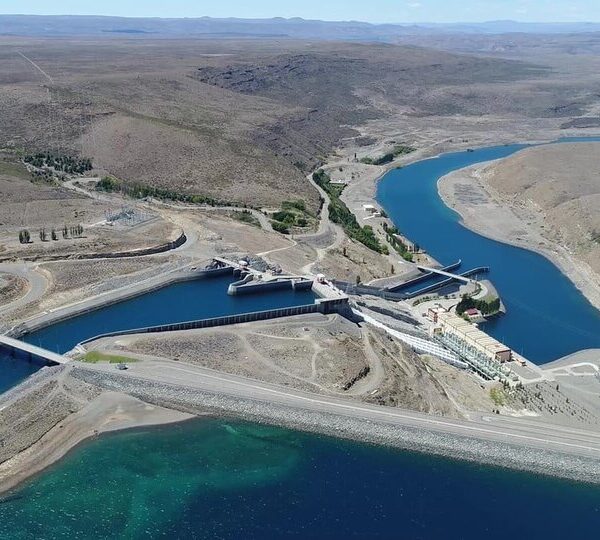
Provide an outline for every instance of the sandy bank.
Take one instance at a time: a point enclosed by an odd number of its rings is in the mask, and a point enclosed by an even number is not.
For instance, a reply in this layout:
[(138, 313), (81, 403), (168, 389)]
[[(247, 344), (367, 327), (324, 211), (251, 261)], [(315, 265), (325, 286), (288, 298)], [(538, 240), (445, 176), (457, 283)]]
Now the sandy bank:
[(127, 395), (115, 392), (105, 392), (89, 403), (79, 411), (69, 416), (45, 434), (36, 443), (0, 465), (0, 493), (9, 490), (56, 462), (77, 445), (88, 438), (96, 436), (101, 433), (135, 427), (171, 423), (189, 419), (193, 415), (148, 404)]
[(534, 251), (546, 257), (566, 275), (596, 308), (600, 309), (600, 277), (588, 264), (569, 253), (565, 247), (543, 235), (543, 219), (532, 219), (524, 214), (507, 200), (503, 200), (486, 184), (482, 172), (496, 161), (483, 163), (455, 171), (441, 178), (438, 182), (438, 191), (445, 204), (460, 214), (464, 226), (479, 234), (501, 242)]

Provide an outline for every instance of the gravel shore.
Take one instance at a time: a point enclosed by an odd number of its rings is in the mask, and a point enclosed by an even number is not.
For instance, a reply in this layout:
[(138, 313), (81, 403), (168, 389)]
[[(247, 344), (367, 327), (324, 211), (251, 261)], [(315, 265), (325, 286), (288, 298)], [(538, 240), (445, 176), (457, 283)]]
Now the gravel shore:
[(352, 417), (287, 406), (256, 400), (209, 392), (178, 385), (153, 382), (85, 368), (75, 368), (72, 375), (90, 384), (112, 391), (123, 392), (155, 405), (192, 414), (201, 414), (229, 415), (251, 421), (266, 423), (343, 438), (385, 445), (470, 461), (600, 484), (600, 460), (570, 455), (552, 451), (416, 428), (393, 426), (382, 421), (371, 421), (357, 420)]

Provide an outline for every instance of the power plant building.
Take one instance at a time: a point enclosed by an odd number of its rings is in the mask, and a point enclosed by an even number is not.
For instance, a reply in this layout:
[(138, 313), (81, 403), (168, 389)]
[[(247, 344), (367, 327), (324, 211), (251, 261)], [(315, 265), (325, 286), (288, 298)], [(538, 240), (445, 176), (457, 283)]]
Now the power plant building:
[(502, 363), (512, 361), (512, 353), (511, 349), (482, 331), (475, 325), (467, 321), (453, 313), (448, 312), (438, 313), (436, 315), (438, 326), (437, 331), (446, 337), (451, 337), (464, 342), (465, 346), (475, 351), (493, 361)]

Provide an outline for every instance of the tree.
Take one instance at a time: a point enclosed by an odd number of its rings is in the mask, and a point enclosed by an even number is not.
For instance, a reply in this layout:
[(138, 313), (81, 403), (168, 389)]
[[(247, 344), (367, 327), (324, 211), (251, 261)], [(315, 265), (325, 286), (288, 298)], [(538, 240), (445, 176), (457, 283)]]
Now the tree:
[(357, 286), (361, 284), (362, 280), (361, 282), (361, 277), (362, 276), (358, 275), (356, 277), (356, 284)]
[(19, 232), (19, 240), (21, 244), (25, 244), (30, 243), (30, 234), (28, 230), (24, 229)]
[(47, 234), (45, 228), (41, 228), (43, 229), (40, 229), (39, 234), (40, 240), (43, 242), (47, 241)]
[(52, 229), (51, 232), (51, 237), (53, 241), (57, 241), (58, 240), (58, 236), (55, 229)]

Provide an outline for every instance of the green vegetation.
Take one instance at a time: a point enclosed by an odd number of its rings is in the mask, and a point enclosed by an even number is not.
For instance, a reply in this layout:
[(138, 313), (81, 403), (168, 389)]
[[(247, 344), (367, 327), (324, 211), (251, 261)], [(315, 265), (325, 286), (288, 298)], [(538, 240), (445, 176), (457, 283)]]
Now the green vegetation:
[(412, 262), (413, 260), (413, 254), (409, 252), (407, 246), (400, 240), (393, 235), (400, 234), (399, 230), (395, 227), (390, 227), (384, 222), (383, 227), (386, 234), (386, 239), (399, 254), (407, 261)]
[(277, 221), (289, 226), (295, 225), (296, 220), (296, 215), (289, 211), (285, 210), (281, 210), (273, 214), (273, 218)]
[(260, 227), (260, 221), (248, 210), (242, 210), (238, 211), (232, 211), (229, 216), (239, 221), (253, 226)]
[(40, 153), (25, 155), (23, 159), (25, 162), (39, 169), (52, 169), (70, 174), (82, 174), (92, 169), (92, 163), (91, 159), (85, 158), (77, 158), (63, 154), (55, 154), (48, 152), (44, 153)]
[(496, 298), (487, 300), (486, 299), (478, 300), (474, 299), (464, 294), (456, 308), (456, 312), (458, 315), (462, 315), (468, 310), (474, 308), (479, 310), (484, 315), (489, 315), (497, 313), (500, 309), (500, 299)]
[(28, 230), (24, 229), (24, 230), (19, 231), (19, 240), (21, 244), (26, 244), (30, 243), (31, 239), (30, 234)]
[[(83, 225), (79, 224), (77, 225), (68, 227), (65, 224), (61, 230), (63, 239), (68, 239), (69, 235), (73, 238), (82, 238), (84, 230)], [(19, 240), (21, 244), (32, 243), (31, 236), (27, 229), (19, 231)], [(39, 230), (39, 237), (42, 242), (48, 241), (48, 233), (44, 227)], [(58, 241), (58, 233), (56, 229), (52, 228), (50, 234), (50, 238), (54, 241)]]
[(133, 358), (128, 357), (119, 355), (113, 355), (104, 353), (97, 351), (90, 351), (81, 356), (80, 360), (87, 363), (91, 363), (106, 362), (113, 364), (122, 363), (130, 363), (138, 361)]
[(339, 198), (345, 186), (343, 185), (331, 184), (330, 176), (321, 169), (313, 173), (313, 180), (330, 196), (329, 215), (331, 221), (342, 226), (348, 236), (360, 242), (370, 249), (379, 253), (388, 255), (388, 250), (386, 246), (382, 244), (376, 236), (371, 226), (365, 226), (361, 227), (356, 218), (344, 203)]
[(285, 224), (278, 221), (272, 221), (272, 226), (275, 231), (278, 232), (282, 234), (289, 234), (289, 230), (287, 226)]
[(393, 160), (401, 155), (407, 154), (415, 151), (415, 148), (409, 146), (403, 145), (396, 145), (393, 150), (382, 155), (376, 158), (366, 157), (361, 159), (360, 162), (365, 164), (374, 165), (384, 165), (392, 162)]
[(307, 227), (309, 224), (309, 218), (313, 220), (315, 219), (314, 215), (309, 212), (306, 208), (305, 202), (302, 200), (296, 200), (292, 201), (282, 201), (281, 210), (273, 214), (273, 219), (272, 223), (275, 230), (284, 234), (288, 234), (291, 227)]
[(251, 206), (231, 201), (224, 201), (215, 199), (211, 197), (200, 195), (180, 193), (169, 189), (147, 186), (136, 184), (125, 184), (116, 178), (111, 176), (106, 176), (96, 183), (96, 190), (107, 192), (118, 192), (136, 199), (142, 199), (148, 197), (152, 197), (161, 200), (167, 200), (195, 204), (203, 204), (211, 206), (234, 206), (246, 208)]
[(302, 212), (306, 212), (306, 206), (304, 201), (302, 200), (297, 200), (293, 201), (283, 201), (282, 204), (282, 209), (286, 210), (295, 209), (296, 209)]
[(492, 400), (496, 406), (503, 406), (506, 402), (506, 396), (503, 389), (498, 387), (495, 387), (490, 389), (490, 396)]

